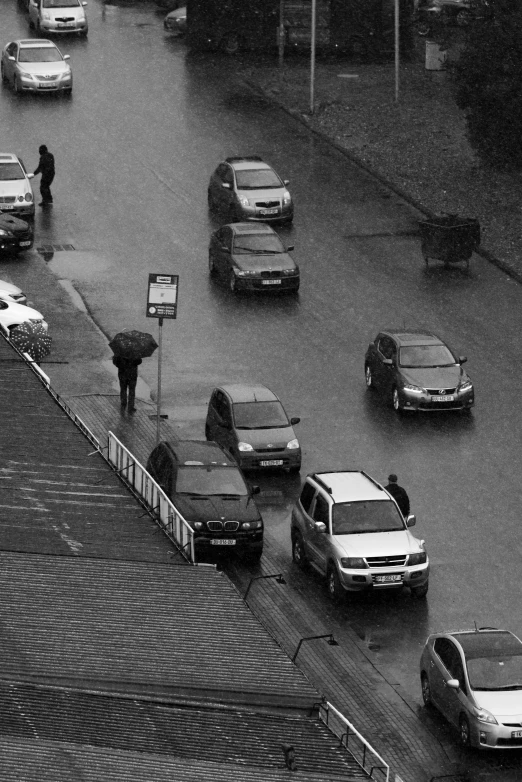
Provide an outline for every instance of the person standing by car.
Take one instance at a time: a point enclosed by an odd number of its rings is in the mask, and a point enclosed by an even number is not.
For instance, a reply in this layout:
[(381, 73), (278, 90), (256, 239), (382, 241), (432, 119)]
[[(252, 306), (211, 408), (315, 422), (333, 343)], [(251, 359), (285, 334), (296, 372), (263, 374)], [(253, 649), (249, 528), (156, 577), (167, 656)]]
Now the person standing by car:
[(122, 412), (126, 407), (129, 413), (133, 413), (136, 411), (135, 404), (135, 392), (138, 375), (137, 366), (143, 362), (140, 358), (133, 359), (120, 356), (113, 356), (113, 363), (118, 369), (118, 377), (120, 385), (120, 400)]
[(41, 174), (40, 190), (42, 199), (39, 205), (42, 206), (54, 203), (53, 202), (53, 198), (51, 193), (50, 186), (53, 181), (55, 174), (55, 164), (54, 157), (48, 150), (47, 145), (40, 145), (39, 150), (40, 158), (38, 166), (34, 173), (35, 176)]
[(390, 474), (388, 477), (389, 484), (384, 487), (397, 503), (401, 512), (405, 518), (410, 514), (410, 501), (407, 492), (398, 483), (398, 477), (394, 474)]

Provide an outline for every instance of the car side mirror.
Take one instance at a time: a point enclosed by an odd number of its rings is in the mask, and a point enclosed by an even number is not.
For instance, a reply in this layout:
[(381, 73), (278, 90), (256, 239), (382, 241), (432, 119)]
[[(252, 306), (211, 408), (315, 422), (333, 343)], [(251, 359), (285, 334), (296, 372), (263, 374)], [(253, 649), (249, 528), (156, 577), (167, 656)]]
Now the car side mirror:
[(83, 7), (87, 6), (88, 3), (84, 1), (83, 3), (82, 1), (82, 5)]
[(284, 185), (287, 186), (290, 184), (290, 180), (286, 179), (284, 180), (283, 181)]
[(71, 59), (70, 58), (70, 55), (66, 54), (68, 55), (64, 55), (63, 57), (64, 61), (67, 60)]
[(316, 532), (321, 533), (327, 533), (327, 528), (326, 526), (323, 522), (317, 521), (314, 524), (314, 528)]
[(260, 492), (260, 486), (258, 485), (252, 485), (251, 488), (251, 493), (255, 495), (259, 494)]
[(465, 356), (460, 356), (459, 359), (459, 363), (462, 364), (466, 363), (467, 361), (467, 357)]
[(226, 182), (222, 182), (222, 187), (226, 189), (231, 189), (231, 187), (230, 183)]
[(230, 253), (230, 249), (226, 246), (224, 245), (220, 245), (219, 249), (224, 252), (229, 253)]
[(286, 248), (287, 253), (288, 252), (290, 252), (294, 250), (294, 245), (291, 245)]
[(34, 173), (27, 173), (26, 176), (29, 180), (30, 179), (34, 178)]
[(409, 514), (406, 519), (406, 523), (407, 527), (410, 527), (415, 526), (416, 522), (416, 516), (413, 514)]
[(300, 417), (292, 417), (290, 420), (290, 422), (292, 426), (296, 425), (301, 422), (299, 421), (301, 420)]
[(451, 679), (447, 680), (446, 685), (451, 689), (455, 690), (459, 690), (460, 688), (460, 683), (458, 679)]
[(393, 363), (392, 359), (386, 358), (385, 357), (382, 361), (383, 364), (389, 366), (391, 366)]
[(9, 55), (8, 58), (9, 61), (15, 62), (15, 57), (11, 55)]

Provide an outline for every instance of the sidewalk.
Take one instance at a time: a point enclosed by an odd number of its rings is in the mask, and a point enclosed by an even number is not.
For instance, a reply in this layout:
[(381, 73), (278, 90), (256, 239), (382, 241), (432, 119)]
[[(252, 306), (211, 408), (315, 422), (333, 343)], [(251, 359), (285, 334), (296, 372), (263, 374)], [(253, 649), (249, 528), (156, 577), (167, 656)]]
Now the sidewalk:
[[(467, 779), (451, 760), (444, 748), (422, 723), (415, 712), (365, 655), (363, 646), (353, 631), (345, 629), (337, 647), (321, 642), (302, 644), (297, 663), (314, 686), (347, 717), (392, 768), (391, 781), (398, 775), (403, 782), (428, 782), (435, 777), (444, 777), (447, 782), (463, 782)], [(258, 581), (248, 596), (248, 606), (289, 657), (294, 657), (300, 638), (325, 634), (331, 631), (294, 589), (280, 586), (271, 579)], [(143, 465), (156, 442), (156, 421), (153, 407), (137, 400), (137, 413), (121, 415), (118, 395), (100, 395), (64, 396), (67, 403), (104, 446), (109, 429), (113, 432)], [(282, 557), (268, 535), (260, 574), (283, 572)], [(161, 420), (161, 437), (174, 439), (178, 436), (168, 421)]]

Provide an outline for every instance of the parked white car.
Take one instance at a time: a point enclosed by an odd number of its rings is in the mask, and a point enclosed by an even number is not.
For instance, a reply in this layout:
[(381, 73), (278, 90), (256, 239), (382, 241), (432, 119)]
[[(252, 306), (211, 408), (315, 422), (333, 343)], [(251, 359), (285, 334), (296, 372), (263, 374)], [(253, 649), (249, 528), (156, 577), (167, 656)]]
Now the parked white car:
[(18, 287), (4, 280), (0, 280), (0, 298), (10, 302), (24, 305), (27, 304), (27, 297), (23, 291)]
[(29, 0), (28, 8), (29, 16), (29, 25), (31, 29), (35, 29), (38, 35), (45, 33), (53, 34), (78, 33), (87, 37), (88, 31), (88, 24), (86, 14), (84, 9), (88, 2), (80, 0)]
[(44, 320), (44, 316), (38, 311), (26, 305), (15, 303), (5, 299), (0, 299), (0, 328), (5, 335), (9, 336), (10, 329), (25, 322), (30, 322), (34, 324), (41, 324), (46, 331), (48, 330), (48, 323)]

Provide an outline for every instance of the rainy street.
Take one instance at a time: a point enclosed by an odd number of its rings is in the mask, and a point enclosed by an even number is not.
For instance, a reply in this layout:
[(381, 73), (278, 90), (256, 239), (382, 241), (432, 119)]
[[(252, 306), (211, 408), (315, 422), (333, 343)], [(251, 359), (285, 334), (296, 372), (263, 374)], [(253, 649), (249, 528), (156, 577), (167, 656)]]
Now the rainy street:
[[(298, 476), (272, 474), (254, 478), (261, 487), (260, 504), (273, 557), (292, 588), (305, 596), (316, 616), (328, 617), (337, 638), (348, 628), (357, 633), (373, 663), (421, 713), (418, 665), (423, 643), (430, 632), (488, 626), (508, 629), (522, 637), (522, 613), (519, 596), (521, 435), (517, 389), (521, 382), (522, 291), (516, 282), (475, 255), (469, 276), (461, 268), (424, 267), (417, 230), (418, 213), (307, 129), (235, 79), (234, 61), (215, 55), (194, 55), (163, 30), (163, 16), (152, 3), (104, 3), (88, 0), (89, 38), (62, 38), (57, 45), (71, 57), (74, 81), (72, 97), (16, 95), (4, 85), (0, 94), (1, 151), (20, 154), (30, 172), (37, 168), (39, 144), (46, 143), (56, 160), (53, 209), (36, 209), (34, 249), (14, 260), (0, 259), (0, 278), (21, 286), (49, 323), (55, 362), (46, 369), (61, 394), (118, 392), (107, 341), (125, 327), (156, 333), (156, 322), (145, 318), (148, 273), (179, 274), (179, 315), (163, 329), (162, 410), (181, 437), (203, 439), (206, 407), (212, 388), (224, 382), (261, 382), (277, 393), (289, 416), (301, 416), (296, 430), (304, 452), (301, 477), (316, 470), (363, 469), (383, 484), (392, 471), (408, 491), (417, 521), (414, 533), (425, 540), (432, 566), (427, 601), (413, 601), (408, 593), (348, 597), (342, 605), (330, 605), (322, 579), (299, 571), (291, 560), (289, 517), (301, 483)], [(302, 271), (299, 297), (237, 296), (208, 276), (209, 235), (221, 224), (207, 210), (207, 184), (212, 171), (226, 156), (260, 154), (289, 182), (296, 208), (294, 226), (277, 229)], [(364, 355), (368, 344), (382, 328), (433, 330), (469, 361), (466, 366), (476, 388), (476, 407), (470, 416), (451, 413), (402, 417), (364, 385)], [(2, 44), (31, 35), (23, 8), (13, 0), (2, 0)], [(158, 382), (155, 356), (141, 365), (138, 397), (153, 405)], [(88, 312), (104, 340), (82, 345), (74, 320), (78, 311)], [(458, 753), (457, 739), (438, 717), (431, 718), (433, 733)], [(502, 761), (480, 756), (469, 761), (503, 781)], [(254, 572), (235, 563), (229, 571), (243, 587)], [(65, 310), (60, 303), (64, 290), (69, 301)], [(39, 177), (33, 183), (37, 203)]]

